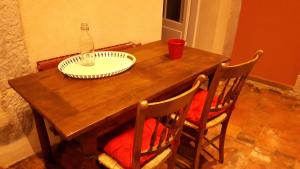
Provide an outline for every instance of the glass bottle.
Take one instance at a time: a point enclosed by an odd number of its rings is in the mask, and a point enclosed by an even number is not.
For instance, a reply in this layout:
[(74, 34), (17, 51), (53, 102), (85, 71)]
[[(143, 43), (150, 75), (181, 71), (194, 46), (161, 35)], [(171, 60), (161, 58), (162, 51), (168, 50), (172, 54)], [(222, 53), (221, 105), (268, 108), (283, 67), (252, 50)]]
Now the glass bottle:
[(79, 43), (80, 49), (81, 61), (81, 65), (86, 66), (92, 66), (95, 64), (94, 49), (94, 45), (93, 40), (89, 33), (89, 27), (87, 23), (83, 22), (82, 24), (81, 22), (81, 34)]

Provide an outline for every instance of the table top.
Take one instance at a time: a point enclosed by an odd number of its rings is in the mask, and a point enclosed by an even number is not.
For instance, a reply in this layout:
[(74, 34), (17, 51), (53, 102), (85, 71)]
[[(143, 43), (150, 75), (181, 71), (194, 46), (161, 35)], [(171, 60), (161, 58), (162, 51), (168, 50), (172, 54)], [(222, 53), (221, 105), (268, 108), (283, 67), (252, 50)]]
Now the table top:
[(161, 41), (157, 41), (125, 51), (132, 54), (138, 59), (135, 64), (130, 70), (118, 75), (106, 78), (89, 80), (75, 79), (67, 77), (56, 69), (52, 69), (17, 78), (9, 81), (9, 83), (32, 107), (53, 125), (58, 132), (66, 139), (71, 139), (92, 129), (100, 126), (105, 127), (110, 120), (110, 126), (117, 123), (118, 119), (131, 118), (135, 116), (135, 111), (128, 112), (128, 110), (135, 108), (139, 101), (146, 99), (152, 99), (162, 94), (168, 90), (176, 90), (176, 87), (194, 79), (201, 73), (206, 73), (213, 72), (218, 64), (228, 60), (226, 57), (197, 49), (185, 47), (182, 58), (177, 60), (170, 60), (168, 57), (168, 47), (166, 43)]

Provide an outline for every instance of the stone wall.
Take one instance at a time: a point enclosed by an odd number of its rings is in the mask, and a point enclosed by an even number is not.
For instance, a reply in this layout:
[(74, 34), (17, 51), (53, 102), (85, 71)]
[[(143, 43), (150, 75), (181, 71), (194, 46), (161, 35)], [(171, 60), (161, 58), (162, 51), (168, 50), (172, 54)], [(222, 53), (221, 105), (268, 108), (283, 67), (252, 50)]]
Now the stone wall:
[[(27, 74), (34, 71), (29, 65), (28, 55), (25, 47), (19, 10), (18, 4), (18, 0), (1, 0), (0, 3), (0, 69), (0, 149), (18, 140), (28, 134), (29, 134), (33, 127), (33, 120), (30, 108), (28, 104), (8, 85), (8, 80), (13, 78)], [(7, 164), (2, 164), (3, 156), (8, 156), (8, 154), (4, 155), (2, 150), (0, 153), (0, 166)]]

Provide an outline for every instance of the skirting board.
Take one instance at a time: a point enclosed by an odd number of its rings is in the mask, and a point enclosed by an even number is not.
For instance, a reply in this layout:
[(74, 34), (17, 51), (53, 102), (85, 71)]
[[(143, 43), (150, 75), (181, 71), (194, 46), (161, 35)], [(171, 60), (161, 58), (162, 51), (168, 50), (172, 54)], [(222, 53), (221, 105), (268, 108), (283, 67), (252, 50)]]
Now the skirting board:
[(250, 80), (265, 84), (271, 86), (279, 88), (283, 90), (293, 90), (293, 87), (288, 85), (277, 82), (276, 82), (262, 78), (261, 77), (253, 76), (249, 75), (248, 78)]

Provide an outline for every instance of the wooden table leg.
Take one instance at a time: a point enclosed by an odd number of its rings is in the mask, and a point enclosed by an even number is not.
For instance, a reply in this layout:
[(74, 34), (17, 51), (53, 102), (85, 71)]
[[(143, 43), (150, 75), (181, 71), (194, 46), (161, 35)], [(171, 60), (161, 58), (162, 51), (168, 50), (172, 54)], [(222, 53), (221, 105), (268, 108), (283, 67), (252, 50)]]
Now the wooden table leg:
[(216, 73), (212, 73), (208, 75), (208, 80), (209, 78), (208, 84), (208, 86), (209, 88), (214, 77), (214, 74)]
[(98, 169), (97, 160), (98, 151), (97, 146), (97, 140), (96, 133), (92, 132), (85, 134), (79, 138), (81, 150), (83, 158), (81, 169)]
[(51, 147), (49, 139), (46, 128), (45, 123), (43, 118), (37, 111), (33, 109), (34, 119), (35, 117), (35, 122), (37, 130), (40, 143), (42, 151), (43, 156), (47, 163), (48, 162), (52, 162), (54, 161), (53, 158)]

